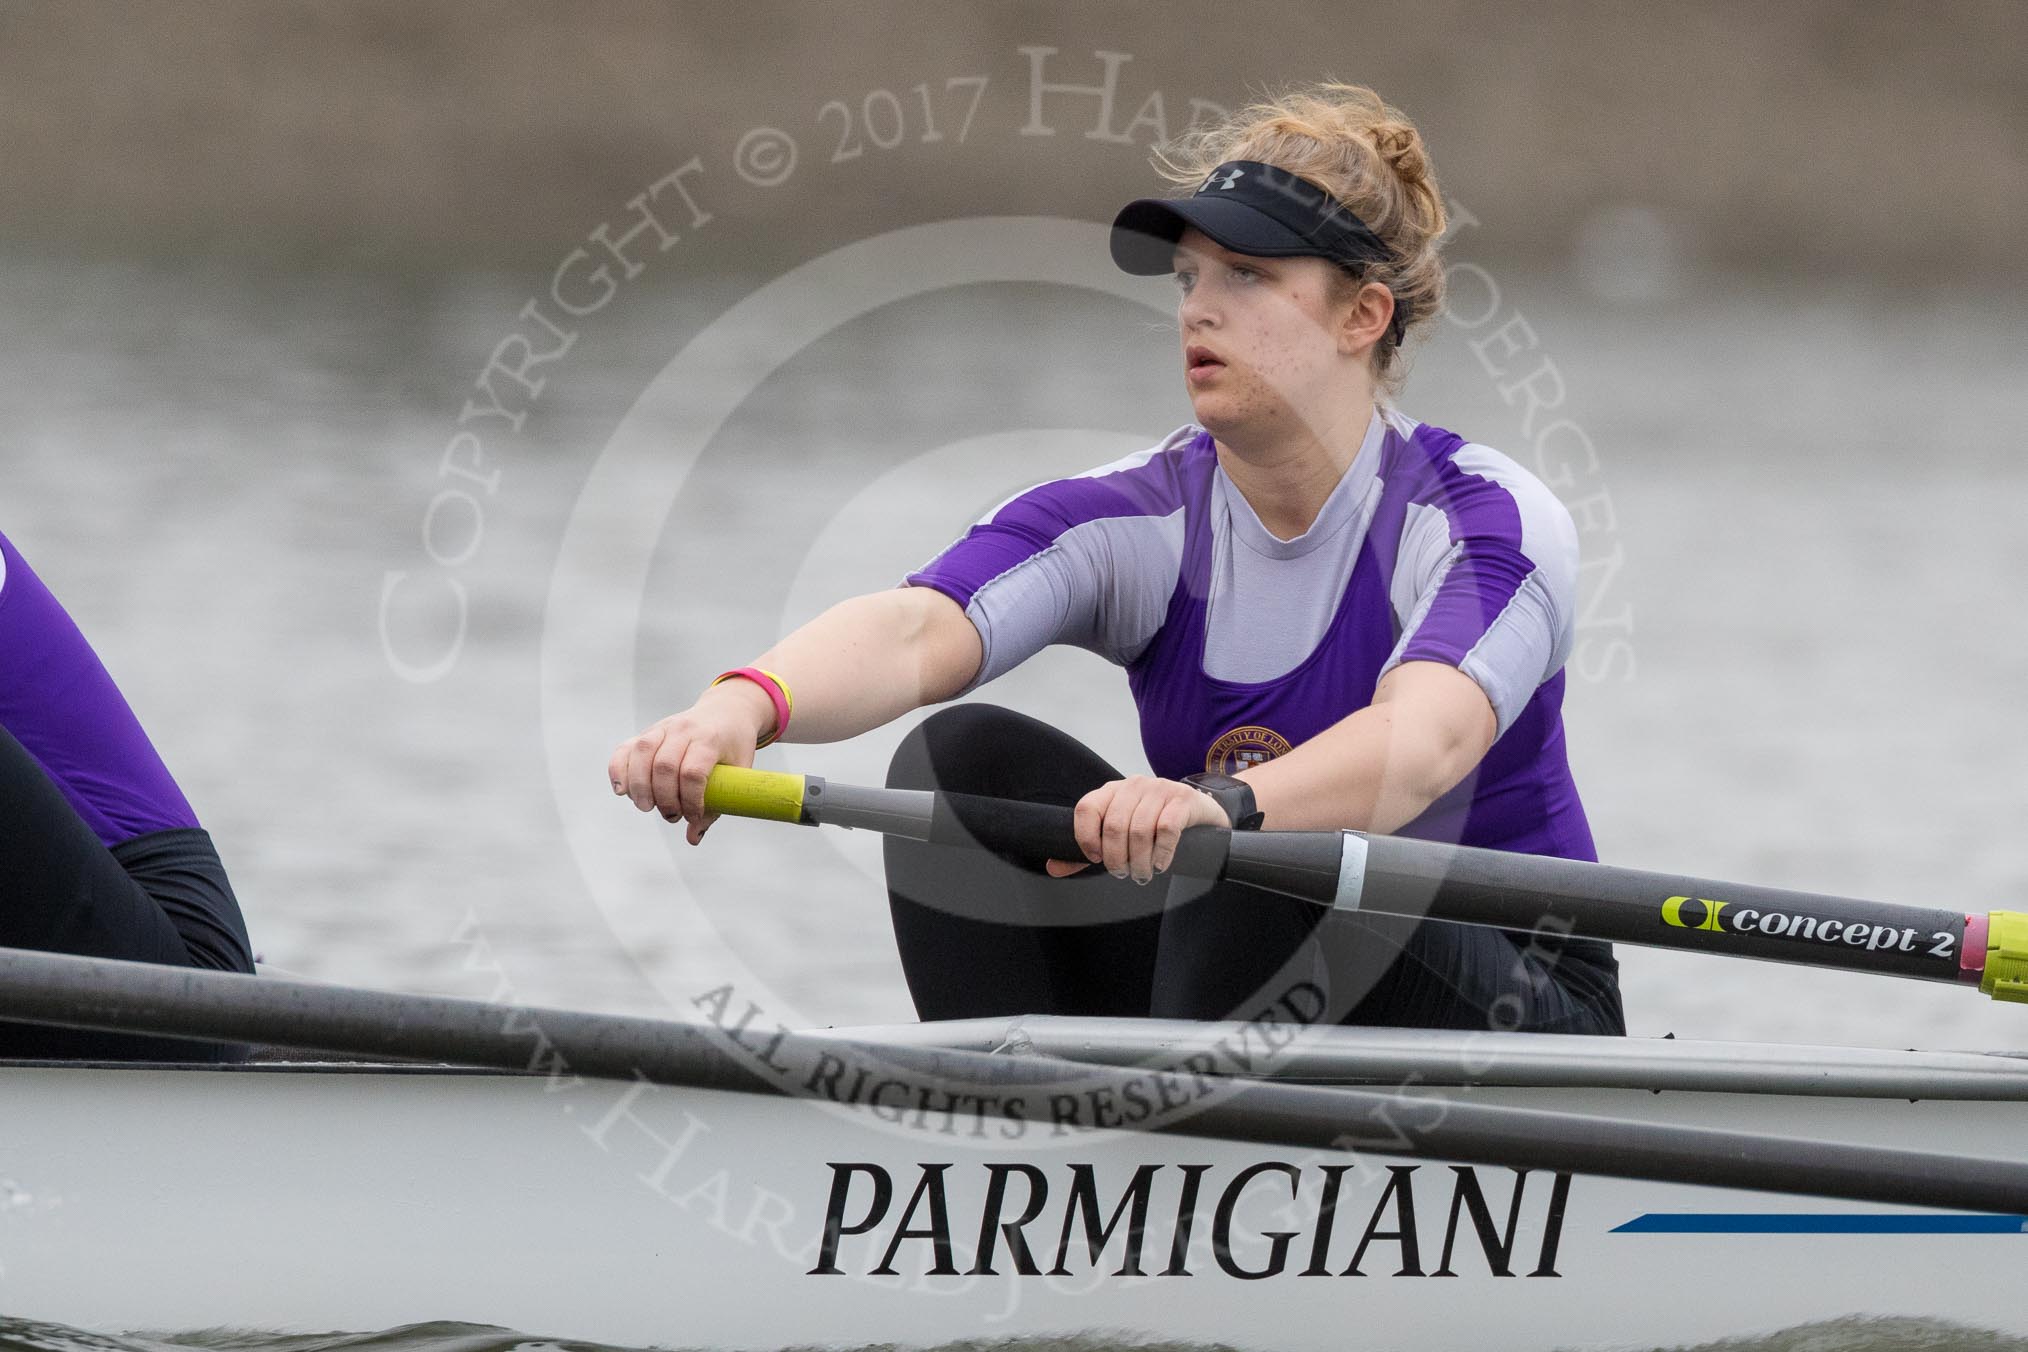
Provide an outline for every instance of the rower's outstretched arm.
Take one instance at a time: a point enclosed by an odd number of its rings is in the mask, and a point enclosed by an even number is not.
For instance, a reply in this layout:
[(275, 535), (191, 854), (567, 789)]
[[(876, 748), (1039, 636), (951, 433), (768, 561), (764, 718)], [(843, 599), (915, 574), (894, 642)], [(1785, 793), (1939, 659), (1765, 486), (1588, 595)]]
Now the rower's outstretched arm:
[[(924, 706), (953, 698), (968, 686), (981, 667), (982, 645), (978, 630), (954, 600), (929, 588), (900, 587), (843, 601), (785, 638), (754, 663), (779, 674), (795, 692), (796, 710), (786, 741), (828, 742), (849, 739)], [(763, 733), (773, 728), (772, 708), (766, 696), (746, 682), (730, 683), (743, 686), (769, 708)]]
[[(752, 664), (777, 675), (794, 695), (795, 707), (786, 739), (799, 742), (834, 741), (856, 736), (922, 706), (949, 699), (964, 690), (980, 669), (983, 651), (978, 631), (954, 600), (930, 588), (906, 587), (857, 597), (838, 604), (769, 649)], [(698, 843), (710, 821), (702, 807), (706, 779), (713, 765), (751, 766), (757, 742), (775, 735), (777, 716), (772, 697), (752, 681), (734, 679), (710, 687), (689, 709), (662, 719), (616, 746), (608, 763), (613, 792), (629, 797), (639, 809), (686, 821), (691, 844)]]

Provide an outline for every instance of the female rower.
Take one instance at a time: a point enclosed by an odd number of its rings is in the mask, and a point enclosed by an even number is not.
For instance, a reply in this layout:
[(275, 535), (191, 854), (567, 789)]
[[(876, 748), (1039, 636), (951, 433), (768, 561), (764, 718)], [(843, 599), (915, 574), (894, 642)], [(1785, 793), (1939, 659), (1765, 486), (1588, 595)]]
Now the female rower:
[[(89, 643), (12, 543), (0, 535), (0, 946), (251, 973), (254, 965), (242, 915), (213, 844)], [(239, 1054), (227, 1046), (0, 1023), (0, 1057), (219, 1061)]]
[(890, 839), (886, 858), (896, 936), (911, 992), (923, 1018), (1038, 1012), (1215, 1019), (1266, 1015), (1353, 1023), (1623, 1033), (1616, 964), (1606, 944), (1448, 924), (1347, 916), (1232, 884), (1187, 887), (1164, 874), (1185, 827), (1357, 829), (1589, 860), (1595, 848), (1567, 763), (1560, 713), (1575, 614), (1576, 531), (1552, 493), (1507, 457), (1393, 409), (1405, 337), (1439, 312), (1445, 211), (1420, 135), (1365, 87), (1324, 84), (1253, 106), (1157, 156), (1188, 197), (1134, 201), (1115, 220), (1111, 252), (1127, 272), (1177, 276), (1180, 353), (1195, 420), (1146, 453), (1018, 495), (893, 590), (844, 602), (613, 752), (612, 788), (703, 837), (702, 786), (715, 763), (750, 764), (756, 742), (842, 739), (983, 685), (1052, 642), (1081, 645), (1125, 666), (1153, 775), (1122, 775), (1068, 736), (1023, 715), (975, 703), (935, 713), (897, 752), (889, 783), (1073, 804), (1085, 860), (1024, 867), (962, 851)]

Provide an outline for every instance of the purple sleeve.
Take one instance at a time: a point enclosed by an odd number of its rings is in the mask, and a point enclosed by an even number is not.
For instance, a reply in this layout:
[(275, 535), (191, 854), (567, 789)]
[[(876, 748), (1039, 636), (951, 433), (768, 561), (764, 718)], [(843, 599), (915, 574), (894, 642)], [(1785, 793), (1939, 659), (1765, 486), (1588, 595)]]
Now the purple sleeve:
[(1121, 664), (1131, 660), (1161, 625), (1179, 566), (1183, 517), (1178, 454), (1164, 453), (1190, 442), (1187, 428), (1159, 446), (1077, 477), (1044, 483), (1005, 502), (905, 581), (909, 585), (933, 588), (958, 602), (979, 632), (985, 653), (974, 687), (991, 680), (1053, 643), (1075, 644)]
[(1385, 669), (1410, 661), (1437, 661), (1460, 668), (1485, 690), (1504, 733), (1539, 687), (1561, 669), (1572, 643), (1578, 559), (1576, 531), (1567, 511), (1547, 488), (1506, 456), (1469, 443), (1435, 465), (1430, 487), (1419, 495), (1398, 561), (1395, 604), (1404, 617), (1402, 638)]
[(1182, 505), (1174, 465), (1162, 453), (1179, 442), (1174, 435), (1162, 445), (1077, 477), (1043, 483), (1002, 503), (955, 542), (906, 579), (908, 585), (933, 587), (967, 607), (984, 586), (1048, 549), (1068, 533), (1080, 527), (1108, 521), (1128, 521), (1170, 515)]
[(194, 813), (88, 641), (8, 539), (0, 535), (0, 722), (36, 760), (82, 818), (108, 846), (154, 831), (198, 826)]
[(1419, 605), (1420, 617), (1402, 650), (1400, 661), (1431, 660), (1460, 665), (1519, 591), (1534, 565), (1522, 549), (1518, 516), (1511, 498), (1497, 485), (1481, 480), (1469, 481), (1478, 487), (1463, 487), (1450, 495), (1442, 508), (1448, 521), (1450, 547), (1432, 588)]

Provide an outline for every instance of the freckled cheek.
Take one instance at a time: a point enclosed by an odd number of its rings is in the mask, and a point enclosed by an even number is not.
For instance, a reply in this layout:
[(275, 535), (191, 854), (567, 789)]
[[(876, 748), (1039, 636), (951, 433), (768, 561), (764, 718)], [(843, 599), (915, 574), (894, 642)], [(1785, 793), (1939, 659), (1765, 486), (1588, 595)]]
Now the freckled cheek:
[(1250, 366), (1248, 386), (1264, 394), (1286, 391), (1302, 374), (1300, 364), (1287, 351), (1269, 350), (1261, 352)]

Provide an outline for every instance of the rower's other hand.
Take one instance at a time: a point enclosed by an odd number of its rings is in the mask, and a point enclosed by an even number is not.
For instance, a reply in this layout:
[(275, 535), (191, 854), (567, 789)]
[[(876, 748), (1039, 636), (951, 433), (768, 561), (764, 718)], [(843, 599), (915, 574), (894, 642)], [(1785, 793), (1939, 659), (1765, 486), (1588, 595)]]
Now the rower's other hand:
[(1067, 877), (1097, 863), (1114, 876), (1145, 883), (1170, 867), (1183, 830), (1196, 825), (1226, 826), (1230, 823), (1214, 799), (1187, 784), (1149, 776), (1131, 776), (1097, 788), (1080, 800), (1075, 811), (1075, 835), (1086, 856), (1085, 862), (1048, 860), (1045, 870), (1053, 877)]
[(751, 767), (757, 739), (773, 722), (773, 705), (757, 712), (748, 692), (766, 704), (766, 694), (750, 682), (736, 681), (713, 687), (691, 708), (661, 720), (617, 745), (609, 759), (608, 778), (614, 795), (627, 797), (640, 811), (658, 811), (667, 822), (685, 821), (687, 841), (696, 846), (717, 816), (704, 811), (705, 788), (711, 769), (721, 764)]

